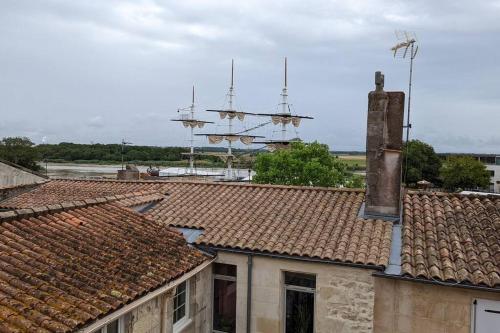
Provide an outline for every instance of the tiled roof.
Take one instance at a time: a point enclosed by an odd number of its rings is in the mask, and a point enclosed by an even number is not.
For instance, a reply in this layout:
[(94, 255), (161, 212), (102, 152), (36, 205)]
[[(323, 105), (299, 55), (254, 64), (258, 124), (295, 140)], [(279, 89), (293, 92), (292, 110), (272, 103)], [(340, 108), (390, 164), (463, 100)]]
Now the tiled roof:
[(60, 202), (69, 199), (78, 200), (105, 195), (114, 195), (138, 191), (157, 191), (168, 196), (148, 212), (156, 219), (171, 225), (204, 229), (203, 236), (199, 238), (198, 242), (205, 245), (258, 251), (376, 266), (385, 266), (388, 261), (392, 228), (392, 223), (377, 220), (366, 220), (357, 217), (359, 209), (364, 199), (364, 192), (360, 190), (347, 190), (304, 187), (261, 185), (211, 183), (203, 182), (147, 182), (57, 180), (41, 185), (37, 189), (0, 203), (0, 206), (10, 206), (23, 207), (35, 204), (47, 204)]
[(170, 185), (168, 198), (155, 206), (148, 212), (155, 219), (175, 226), (205, 229), (196, 243), (212, 246), (314, 258), (367, 265), (385, 266), (388, 261), (392, 229), (392, 223), (379, 220), (366, 220), (358, 217), (359, 210), (364, 198), (364, 192), (360, 190), (350, 190), (284, 186), (219, 184), (209, 183), (178, 183)]
[[(143, 191), (139, 192), (128, 193), (124, 195), (119, 195), (113, 196), (116, 198), (118, 203), (126, 207), (132, 208), (138, 206), (161, 201), (165, 199), (165, 195), (154, 191)], [(108, 200), (114, 197), (109, 195)]]
[(64, 180), (52, 180), (42, 184), (30, 191), (0, 202), (0, 207), (9, 208), (21, 208), (46, 205), (60, 203), (66, 201), (74, 201), (125, 194), (136, 192), (142, 192), (147, 191), (148, 193), (157, 192), (163, 193), (161, 189), (165, 188), (165, 182), (132, 181), (110, 181)]
[(500, 197), (486, 196), (471, 196), (448, 194), (408, 192), (404, 199), (404, 211), (402, 255), (402, 274), (411, 277), (500, 288)]
[(209, 258), (187, 244), (181, 234), (170, 228), (166, 228), (127, 208), (104, 199), (84, 201), (0, 213), (0, 332), (69, 332), (84, 326), (151, 291), (177, 278), (201, 264)]

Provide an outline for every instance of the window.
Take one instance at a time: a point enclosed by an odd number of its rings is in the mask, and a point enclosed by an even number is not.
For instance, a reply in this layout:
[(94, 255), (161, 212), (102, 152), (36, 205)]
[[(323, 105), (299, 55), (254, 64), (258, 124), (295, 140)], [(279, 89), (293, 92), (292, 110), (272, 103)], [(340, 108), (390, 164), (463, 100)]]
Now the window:
[(213, 267), (214, 278), (213, 321), (213, 332), (235, 333), (236, 329), (236, 265), (218, 264), (217, 262)]
[(125, 327), (123, 318), (119, 318), (115, 320), (114, 320), (95, 332), (96, 333), (121, 333), (125, 332)]
[(174, 297), (174, 311), (173, 316), (174, 330), (180, 326), (182, 326), (187, 320), (189, 316), (188, 310), (189, 304), (189, 292), (188, 283), (189, 282), (185, 281), (177, 286), (176, 293)]
[(285, 272), (284, 275), (285, 313), (285, 333), (313, 333), (314, 323), (315, 293), (316, 279), (314, 275), (299, 273)]

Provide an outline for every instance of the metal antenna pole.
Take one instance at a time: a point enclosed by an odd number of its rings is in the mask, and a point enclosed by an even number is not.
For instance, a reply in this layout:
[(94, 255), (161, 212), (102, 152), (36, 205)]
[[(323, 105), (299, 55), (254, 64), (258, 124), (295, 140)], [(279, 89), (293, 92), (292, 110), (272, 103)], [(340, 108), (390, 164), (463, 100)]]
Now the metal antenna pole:
[[(413, 61), (415, 58), (418, 51), (418, 45), (415, 47), (416, 39), (411, 37), (411, 35), (415, 35), (407, 32), (403, 32), (402, 35), (404, 35), (404, 41), (397, 44), (390, 50), (394, 52), (394, 58), (399, 50), (404, 50), (402, 57), (406, 58), (409, 50), (410, 60), (408, 93), (407, 118), (406, 125), (403, 127), (406, 128), (405, 161), (405, 165), (403, 177), (403, 183), (407, 184), (406, 183), (408, 167), (408, 152), (409, 136), (412, 125), (410, 121), (411, 103), (412, 82), (413, 66)], [(396, 36), (398, 37), (398, 32), (396, 32)]]
[(408, 95), (407, 113), (406, 134), (406, 146), (405, 167), (403, 181), (406, 184), (408, 168), (408, 153), (409, 137), (411, 125), (410, 120), (411, 102), (412, 82), (413, 62), (414, 56), (415, 58), (414, 47), (414, 43), (411, 43), (410, 56), (409, 82)]
[(125, 140), (123, 139), (122, 138), (121, 149), (121, 169), (124, 170), (124, 144)]

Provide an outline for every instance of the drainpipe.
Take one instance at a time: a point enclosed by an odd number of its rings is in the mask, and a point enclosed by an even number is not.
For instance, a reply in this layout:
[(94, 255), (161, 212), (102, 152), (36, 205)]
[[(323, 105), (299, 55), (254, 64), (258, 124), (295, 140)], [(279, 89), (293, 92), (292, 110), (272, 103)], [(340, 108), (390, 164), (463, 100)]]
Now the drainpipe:
[(252, 254), (248, 254), (247, 267), (247, 323), (246, 332), (249, 333), (251, 332), (251, 306), (252, 286), (252, 280), (253, 260), (253, 256)]

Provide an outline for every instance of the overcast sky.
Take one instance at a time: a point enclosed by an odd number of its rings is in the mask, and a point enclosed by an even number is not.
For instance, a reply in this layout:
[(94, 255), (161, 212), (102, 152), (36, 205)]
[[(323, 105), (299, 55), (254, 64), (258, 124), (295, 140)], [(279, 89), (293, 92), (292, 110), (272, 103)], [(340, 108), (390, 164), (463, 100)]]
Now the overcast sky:
[[(328, 144), (334, 150), (365, 150), (367, 94), (374, 86), (374, 72), (381, 69), (385, 74), (386, 90), (408, 90), (408, 60), (393, 58), (389, 48), (397, 42), (394, 30), (408, 30), (416, 33), (420, 47), (414, 66), (414, 88), (412, 98), (412, 136), (430, 143), (439, 151), (500, 152), (500, 1), (435, 0), (415, 1), (293, 1), (242, 1), (220, 0), (193, 1), (31, 0), (1, 0), (0, 8), (0, 136), (27, 136), (39, 144), (44, 137), (49, 144), (63, 141), (117, 143), (123, 138), (136, 144), (159, 145), (187, 145), (187, 131), (178, 123), (170, 122), (178, 108), (189, 105), (192, 84), (196, 84), (198, 116), (215, 121), (217, 115), (203, 110), (223, 106), (229, 82), (231, 57), (235, 59), (235, 82), (237, 106), (247, 112), (274, 112), (280, 100), (283, 71), (283, 57), (287, 55), (289, 63), (289, 97), (294, 113), (314, 116), (314, 120), (303, 122), (297, 134), (306, 141), (317, 140)], [(258, 133), (277, 138), (273, 126), (265, 126)], [(264, 119), (250, 119), (246, 126), (256, 125)], [(209, 145), (200, 138), (196, 145)]]

